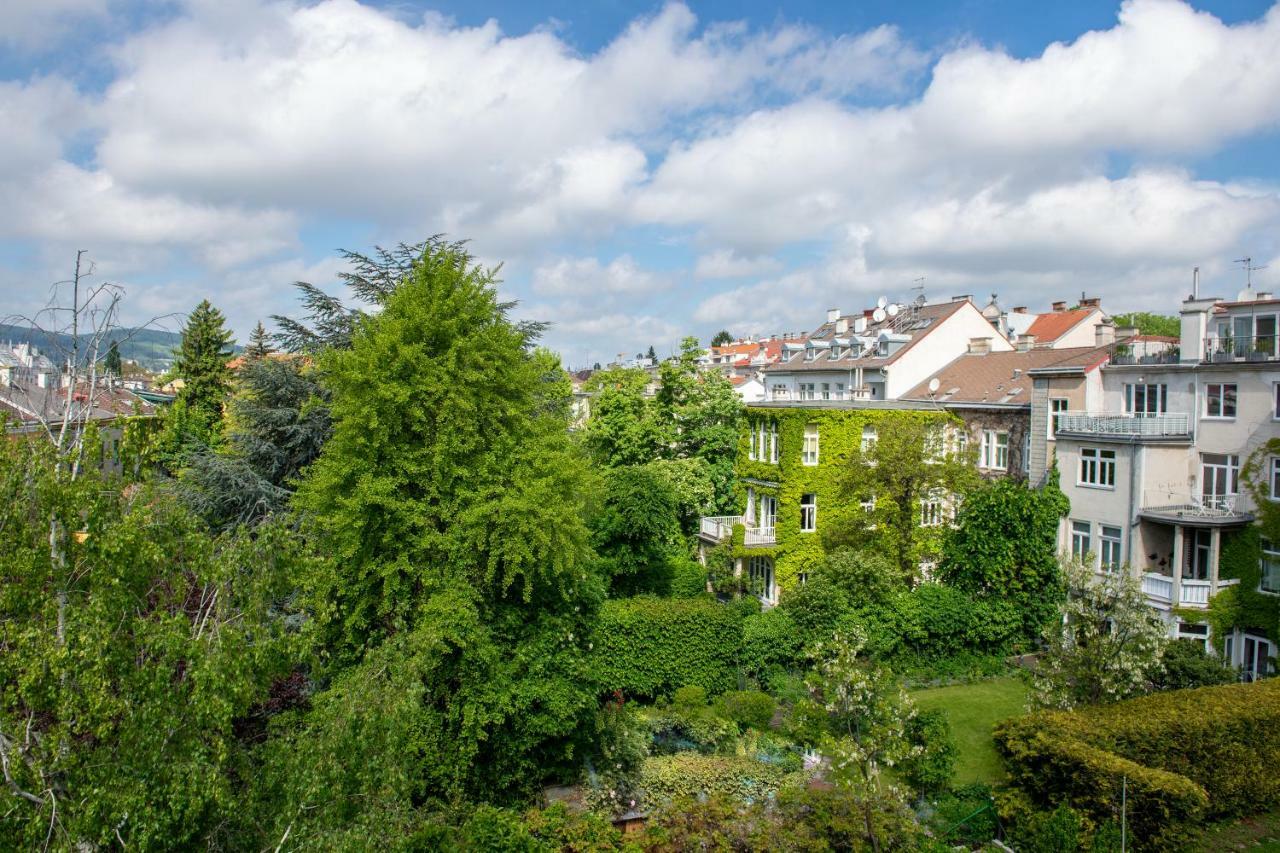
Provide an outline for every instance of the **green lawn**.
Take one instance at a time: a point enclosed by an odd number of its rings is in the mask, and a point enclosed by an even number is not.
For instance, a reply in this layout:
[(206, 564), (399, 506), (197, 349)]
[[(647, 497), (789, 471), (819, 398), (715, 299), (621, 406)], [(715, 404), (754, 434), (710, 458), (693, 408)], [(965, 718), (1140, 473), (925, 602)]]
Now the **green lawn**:
[(1201, 834), (1187, 849), (1196, 853), (1218, 853), (1222, 851), (1249, 851), (1253, 853), (1280, 853), (1280, 812), (1270, 812), (1241, 819), (1232, 823), (1220, 824), (1208, 827)]
[(994, 785), (1004, 781), (1004, 771), (991, 736), (992, 726), (1000, 720), (1025, 713), (1028, 688), (1021, 680), (1013, 678), (998, 678), (974, 683), (918, 690), (910, 694), (920, 710), (941, 709), (947, 714), (958, 751), (955, 785), (978, 782)]

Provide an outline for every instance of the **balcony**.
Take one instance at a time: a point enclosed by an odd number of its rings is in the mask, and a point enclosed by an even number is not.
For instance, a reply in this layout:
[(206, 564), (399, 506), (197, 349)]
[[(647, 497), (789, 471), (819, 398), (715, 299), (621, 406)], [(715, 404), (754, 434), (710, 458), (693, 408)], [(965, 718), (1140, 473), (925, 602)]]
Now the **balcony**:
[(1277, 338), (1274, 334), (1265, 336), (1222, 336), (1206, 338), (1204, 342), (1204, 354), (1203, 361), (1209, 363), (1262, 363), (1277, 361)]
[(1167, 523), (1195, 526), (1221, 526), (1243, 524), (1253, 520), (1253, 515), (1238, 508), (1239, 495), (1205, 495), (1156, 489), (1144, 491), (1140, 514), (1146, 518)]
[(1173, 601), (1174, 591), (1173, 577), (1155, 572), (1147, 572), (1142, 575), (1141, 584), (1143, 593), (1154, 602), (1192, 608), (1205, 608), (1211, 596), (1225, 588), (1238, 583), (1238, 579), (1222, 579), (1215, 584), (1208, 580), (1199, 580), (1184, 578), (1180, 581), (1177, 602)]
[(1123, 414), (1095, 415), (1077, 412), (1066, 412), (1057, 415), (1056, 433), (1068, 433), (1092, 436), (1104, 436), (1154, 438), (1189, 438), (1191, 434), (1191, 418), (1185, 414), (1159, 414), (1145, 415)]
[(699, 535), (711, 541), (718, 542), (731, 538), (733, 526), (743, 523), (742, 516), (719, 516), (715, 517), (704, 517), (700, 518)]
[(743, 544), (748, 547), (755, 546), (769, 546), (776, 543), (776, 535), (774, 527), (770, 526), (768, 527), (746, 527), (744, 534), (744, 539)]

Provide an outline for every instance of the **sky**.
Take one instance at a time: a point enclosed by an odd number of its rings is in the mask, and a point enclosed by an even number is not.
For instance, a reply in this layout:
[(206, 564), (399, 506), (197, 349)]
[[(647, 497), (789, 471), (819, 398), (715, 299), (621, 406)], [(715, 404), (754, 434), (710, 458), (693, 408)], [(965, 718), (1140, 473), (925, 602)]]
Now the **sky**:
[(481, 263), (501, 266), (501, 292), (520, 317), (550, 322), (544, 341), (575, 368), (648, 349), (670, 354), (684, 337), (811, 330), (832, 306), (851, 312), (876, 303), (962, 294), (1038, 309), (1088, 293), (1110, 311), (1175, 311), (1199, 266), (1203, 294), (1233, 296), (1245, 285), (1239, 257), (1253, 257), (1255, 288), (1280, 291), (1280, 8), (1242, 0), (1027, 3), (1023, 0), (621, 3), (614, 0), (481, 3), (379, 0), (3, 0), (0, 20), (0, 315), (38, 311), (84, 248), (96, 279), (124, 286), (123, 320), (180, 328), (183, 314), (206, 297), (222, 310), (241, 342), (257, 320), (300, 313), (292, 282), (306, 280), (339, 294), (340, 249), (360, 251), (437, 234), (466, 240)]

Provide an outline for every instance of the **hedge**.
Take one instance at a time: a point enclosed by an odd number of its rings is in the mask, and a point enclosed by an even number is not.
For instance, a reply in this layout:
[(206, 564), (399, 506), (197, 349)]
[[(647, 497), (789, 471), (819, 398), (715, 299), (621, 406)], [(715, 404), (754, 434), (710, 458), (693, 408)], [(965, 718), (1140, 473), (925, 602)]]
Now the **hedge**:
[(1004, 722), (996, 727), (996, 744), (1006, 759), (1012, 780), (1044, 807), (1067, 801), (1099, 823), (1118, 816), (1122, 777), (1128, 777), (1128, 818), (1136, 839), (1149, 849), (1172, 846), (1198, 819), (1217, 819), (1264, 811), (1280, 803), (1280, 779), (1273, 769), (1280, 765), (1280, 679), (1260, 682), (1160, 693), (1114, 704), (1067, 712), (1044, 712)]
[(755, 802), (771, 798), (785, 784), (802, 782), (804, 772), (788, 771), (784, 766), (766, 763), (746, 756), (705, 755), (688, 751), (671, 755), (650, 757), (644, 761), (641, 772), (640, 786), (650, 807), (681, 798), (723, 795), (745, 802)]
[(713, 696), (738, 687), (738, 666), (746, 608), (721, 604), (709, 599), (665, 599), (645, 596), (607, 601), (602, 607), (593, 641), (594, 671), (606, 692), (620, 690), (626, 695), (652, 699), (688, 685), (700, 686)]

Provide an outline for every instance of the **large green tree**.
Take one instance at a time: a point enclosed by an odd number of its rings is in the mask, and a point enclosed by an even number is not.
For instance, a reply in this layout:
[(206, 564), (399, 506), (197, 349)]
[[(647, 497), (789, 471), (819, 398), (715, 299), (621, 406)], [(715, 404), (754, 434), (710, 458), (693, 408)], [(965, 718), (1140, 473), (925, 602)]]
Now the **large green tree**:
[(1065, 589), (1057, 555), (1057, 534), (1059, 522), (1069, 509), (1069, 501), (1058, 487), (1056, 469), (1043, 487), (1033, 488), (1009, 479), (985, 482), (966, 497), (953, 528), (947, 533), (937, 577), (945, 583), (985, 599), (1000, 600), (1014, 604), (1021, 614), (1023, 639), (1033, 643), (1056, 618)]
[(244, 352), (246, 359), (251, 361), (264, 358), (274, 352), (274, 348), (271, 343), (269, 334), (260, 320), (251, 332), (249, 343)]
[(566, 428), (559, 382), (548, 382), (548, 360), (531, 351), (531, 329), (510, 322), (495, 292), (495, 279), (456, 244), (430, 246), (383, 299), (380, 313), (356, 319), (347, 346), (321, 350), (317, 367), (331, 396), (333, 434), (294, 498), (309, 533), (332, 560), (304, 586), (327, 657), (321, 668), (331, 684), (314, 697), (314, 709), (286, 732), (269, 765), (282, 793), (280, 830), (297, 814), (293, 838), (315, 837), (354, 819), (380, 820), (419, 805), (461, 798), (499, 800), (526, 794), (549, 777), (575, 772), (598, 704), (586, 653), (591, 620), (603, 592), (584, 519), (586, 503), (599, 487)]
[(177, 396), (192, 412), (199, 412), (212, 423), (220, 418), (223, 405), (231, 390), (231, 373), (228, 364), (232, 356), (232, 332), (225, 327), (224, 315), (207, 300), (202, 300), (191, 313), (182, 331), (181, 343), (175, 354), (173, 374), (184, 382)]

